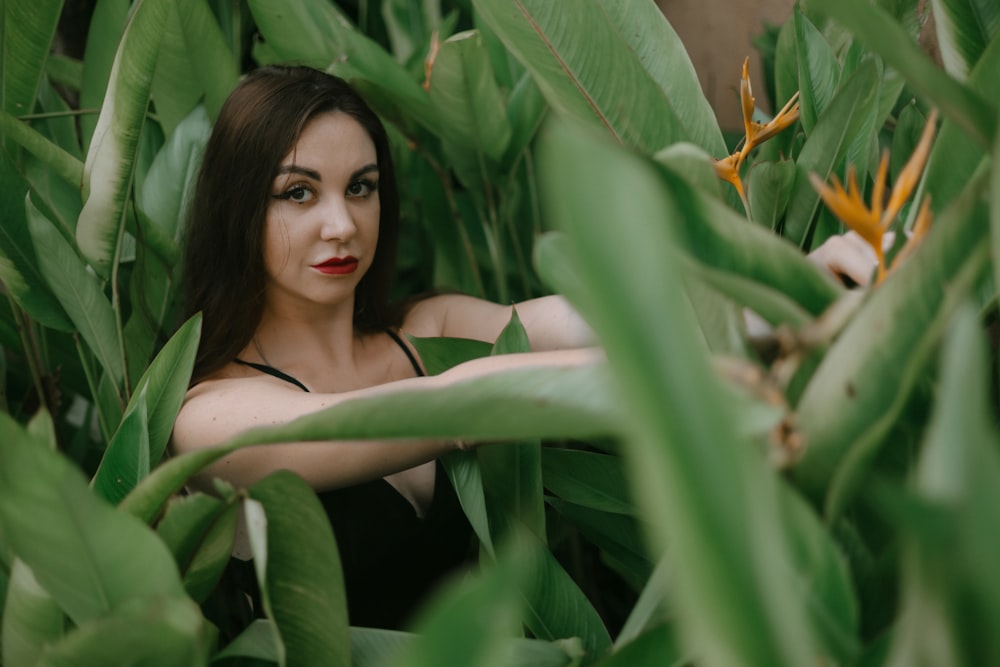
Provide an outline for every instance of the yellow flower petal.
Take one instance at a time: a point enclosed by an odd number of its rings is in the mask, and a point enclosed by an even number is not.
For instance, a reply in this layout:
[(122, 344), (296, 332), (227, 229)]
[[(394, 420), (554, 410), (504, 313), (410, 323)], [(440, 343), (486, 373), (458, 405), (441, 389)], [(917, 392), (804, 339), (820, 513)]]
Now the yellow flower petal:
[(920, 140), (913, 153), (894, 183), (889, 201), (883, 215), (883, 224), (888, 225), (894, 220), (905, 201), (909, 198), (920, 178), (927, 160), (936, 129), (937, 110), (933, 109), (929, 115)]

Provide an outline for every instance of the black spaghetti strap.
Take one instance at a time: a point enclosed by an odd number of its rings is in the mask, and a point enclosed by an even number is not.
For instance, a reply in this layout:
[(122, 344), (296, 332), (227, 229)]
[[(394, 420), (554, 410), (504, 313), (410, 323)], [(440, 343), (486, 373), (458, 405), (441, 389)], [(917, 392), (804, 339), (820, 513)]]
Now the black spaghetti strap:
[(409, 348), (396, 333), (386, 328), (386, 333), (390, 336), (405, 353), (418, 376), (424, 376), (425, 374), (423, 370), (414, 355)]
[(304, 391), (308, 393), (309, 389), (302, 383), (293, 377), (273, 367), (267, 365), (249, 362), (237, 358), (233, 360), (239, 364), (253, 368), (259, 371), (290, 383), (296, 385)]

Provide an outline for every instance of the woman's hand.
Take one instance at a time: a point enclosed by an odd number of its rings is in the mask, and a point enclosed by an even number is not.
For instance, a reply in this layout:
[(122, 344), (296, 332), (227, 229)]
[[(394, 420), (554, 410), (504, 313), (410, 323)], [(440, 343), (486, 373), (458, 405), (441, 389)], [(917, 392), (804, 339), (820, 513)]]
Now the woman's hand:
[[(828, 270), (848, 286), (859, 286), (867, 285), (877, 267), (877, 260), (873, 249), (856, 233), (851, 231), (844, 234), (830, 237), (818, 248), (809, 254), (808, 258), (816, 264)], [(890, 232), (885, 235), (883, 241), (883, 251), (887, 250), (893, 245), (895, 234)]]

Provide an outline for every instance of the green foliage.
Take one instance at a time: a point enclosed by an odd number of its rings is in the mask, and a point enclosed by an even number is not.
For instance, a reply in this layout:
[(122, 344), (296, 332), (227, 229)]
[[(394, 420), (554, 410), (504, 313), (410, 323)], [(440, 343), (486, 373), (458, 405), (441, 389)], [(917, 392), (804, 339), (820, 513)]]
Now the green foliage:
[[(987, 0), (810, 0), (762, 39), (775, 109), (799, 91), (800, 114), (783, 132), (748, 151), (739, 169), (748, 208), (714, 174), (727, 149), (681, 41), (651, 1), (568, 0), (372, 2), (156, 0), (96, 2), (83, 60), (52, 53), (62, 2), (7, 0), (0, 12), (0, 279), (5, 302), (0, 312), (0, 652), (3, 665), (583, 665), (993, 665), (1000, 657), (993, 630), (1000, 622), (996, 494), (1000, 475), (995, 336), (986, 347), (981, 332), (996, 325), (1000, 238), (999, 13)], [(280, 426), (251, 430), (212, 450), (166, 457), (171, 428), (188, 386), (201, 320), (178, 321), (178, 262), (185, 212), (212, 120), (241, 73), (256, 63), (302, 61), (349, 78), (388, 122), (403, 198), (400, 297), (435, 288), (456, 289), (508, 303), (556, 290), (567, 296), (597, 332), (608, 361), (589, 368), (513, 368), (449, 387), (352, 401)], [(503, 443), (448, 455), (443, 464), (481, 545), (480, 568), (438, 589), (407, 633), (349, 627), (335, 536), (312, 491), (291, 473), (276, 473), (248, 489), (183, 492), (190, 477), (240, 446), (338, 438), (443, 437)], [(811, 183), (856, 173), (860, 200), (871, 201), (881, 150), (889, 147), (888, 188), (905, 190), (905, 166), (934, 107), (944, 119), (913, 199), (889, 224), (903, 244), (926, 194), (935, 218), (930, 232), (878, 285), (847, 291), (802, 255), (842, 229)], [(431, 375), (478, 356), (525, 351), (528, 341), (516, 315), (495, 345), (443, 338), (413, 340)], [(253, 555), (264, 619), (244, 618), (224, 579), (235, 544), (245, 538)], [(932, 11), (945, 67), (936, 67), (915, 41), (924, 12)], [(770, 338), (747, 334), (742, 309), (754, 310), (776, 329)]]

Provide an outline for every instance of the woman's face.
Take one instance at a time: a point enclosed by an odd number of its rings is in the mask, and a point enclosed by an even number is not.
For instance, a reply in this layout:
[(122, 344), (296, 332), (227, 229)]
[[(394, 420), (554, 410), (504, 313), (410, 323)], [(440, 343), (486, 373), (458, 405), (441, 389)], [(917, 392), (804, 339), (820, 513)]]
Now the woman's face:
[(266, 300), (269, 307), (278, 307), (340, 304), (353, 308), (353, 295), (359, 281), (372, 264), (378, 240), (380, 212), (378, 189), (379, 176), (375, 146), (367, 132), (355, 119), (341, 112), (329, 112), (317, 116), (307, 124), (292, 150), (283, 158), (271, 186), (271, 197), (266, 215), (263, 256), (267, 275)]

